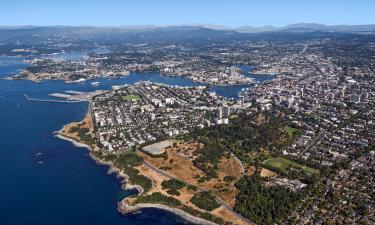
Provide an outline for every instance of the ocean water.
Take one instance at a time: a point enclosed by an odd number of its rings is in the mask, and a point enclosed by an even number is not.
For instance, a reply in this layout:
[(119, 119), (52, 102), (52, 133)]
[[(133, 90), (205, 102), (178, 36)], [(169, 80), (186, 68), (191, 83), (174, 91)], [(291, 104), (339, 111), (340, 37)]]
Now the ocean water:
[(111, 52), (108, 48), (102, 47), (98, 47), (98, 48), (90, 50), (82, 51), (73, 51), (60, 53), (50, 54), (46, 54), (41, 56), (42, 58), (46, 58), (60, 61), (67, 60), (77, 60), (82, 59), (88, 56), (89, 53), (103, 54)]
[[(123, 78), (109, 79), (103, 78), (81, 83), (67, 84), (61, 81), (46, 81), (39, 83), (23, 80), (7, 80), (2, 78), (8, 77), (26, 66), (20, 59), (0, 56), (0, 202), (0, 225), (22, 225), (26, 224), (45, 225), (85, 225), (148, 224), (163, 225), (190, 224), (173, 214), (157, 209), (144, 209), (140, 214), (120, 215), (117, 211), (117, 203), (121, 198), (131, 194), (121, 190), (119, 180), (113, 175), (108, 175), (106, 166), (97, 165), (88, 155), (87, 149), (75, 147), (69, 142), (56, 138), (53, 133), (67, 123), (81, 120), (87, 111), (87, 103), (59, 103), (26, 101), (24, 94), (36, 98), (50, 98), (48, 94), (69, 90), (82, 91), (91, 91), (99, 89), (110, 89), (112, 85), (129, 84), (143, 80), (149, 80), (168, 84), (187, 85), (200, 85), (184, 78), (166, 77), (156, 73), (133, 73)], [(240, 85), (231, 87), (209, 87), (214, 91), (228, 97), (236, 97), (236, 92), (249, 85)], [(268, 76), (255, 76), (260, 82), (271, 78)], [(90, 83), (96, 81), (102, 82), (97, 86), (92, 86)]]

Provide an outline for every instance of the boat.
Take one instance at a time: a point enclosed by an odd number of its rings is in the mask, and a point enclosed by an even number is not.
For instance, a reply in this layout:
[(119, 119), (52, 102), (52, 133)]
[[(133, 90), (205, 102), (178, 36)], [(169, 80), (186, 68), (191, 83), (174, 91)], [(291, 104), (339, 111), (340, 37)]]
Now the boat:
[(79, 83), (84, 82), (87, 80), (85, 78), (81, 78), (76, 80), (71, 81), (71, 83)]

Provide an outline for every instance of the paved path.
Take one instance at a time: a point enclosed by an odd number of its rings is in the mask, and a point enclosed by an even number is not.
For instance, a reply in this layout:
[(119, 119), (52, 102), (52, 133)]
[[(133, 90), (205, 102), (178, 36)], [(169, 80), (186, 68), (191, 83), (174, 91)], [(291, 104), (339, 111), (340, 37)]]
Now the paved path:
[(234, 158), (239, 164), (241, 169), (241, 173), (244, 174), (245, 172), (245, 170), (243, 164), (241, 160), (236, 157), (238, 156), (235, 156), (232, 152), (232, 155)]
[[(161, 175), (170, 179), (176, 179), (186, 184), (197, 187), (199, 191), (209, 191), (209, 190), (186, 182), (166, 172), (161, 170), (150, 163), (148, 161), (144, 160), (144, 165), (148, 168)], [(220, 198), (216, 196), (215, 196), (217, 201), (226, 209), (232, 214), (240, 220), (248, 224), (252, 225), (256, 225), (257, 224), (253, 223), (233, 210), (227, 203)]]

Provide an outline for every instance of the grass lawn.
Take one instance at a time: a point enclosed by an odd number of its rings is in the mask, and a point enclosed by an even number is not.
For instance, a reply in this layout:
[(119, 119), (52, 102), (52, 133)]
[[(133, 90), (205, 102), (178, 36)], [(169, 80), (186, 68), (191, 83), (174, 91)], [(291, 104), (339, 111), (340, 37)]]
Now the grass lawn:
[(284, 130), (288, 133), (289, 137), (292, 138), (294, 134), (295, 133), (300, 129), (297, 129), (289, 126), (285, 126)]
[(265, 161), (264, 162), (265, 165), (268, 165), (273, 167), (278, 168), (286, 172), (288, 168), (292, 168), (301, 169), (305, 171), (306, 172), (313, 174), (318, 172), (317, 170), (303, 165), (299, 164), (287, 159), (280, 157), (276, 158), (272, 158)]
[(135, 100), (139, 100), (140, 98), (140, 96), (136, 95), (125, 95), (127, 96), (122, 96), (123, 100), (128, 101)]

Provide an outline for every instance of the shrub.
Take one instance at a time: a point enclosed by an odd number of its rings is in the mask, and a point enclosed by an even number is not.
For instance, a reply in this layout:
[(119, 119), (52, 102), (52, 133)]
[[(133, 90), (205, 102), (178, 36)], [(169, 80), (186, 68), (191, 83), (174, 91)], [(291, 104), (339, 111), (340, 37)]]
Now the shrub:
[(201, 192), (196, 194), (192, 197), (191, 202), (198, 207), (202, 209), (204, 209), (208, 211), (211, 211), (219, 207), (220, 207), (220, 205), (217, 201), (215, 197), (209, 192)]
[(146, 195), (140, 196), (136, 199), (136, 203), (151, 203), (164, 204), (170, 206), (176, 207), (181, 205), (181, 202), (178, 200), (172, 197), (166, 196), (162, 194), (159, 192), (155, 192), (150, 195)]

